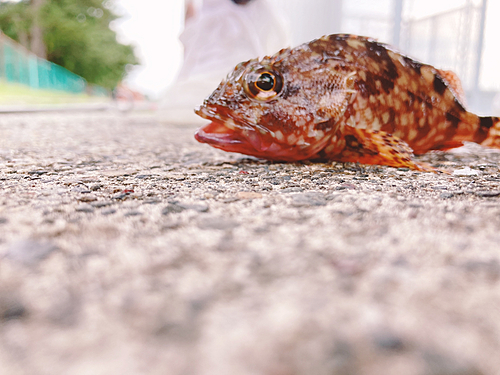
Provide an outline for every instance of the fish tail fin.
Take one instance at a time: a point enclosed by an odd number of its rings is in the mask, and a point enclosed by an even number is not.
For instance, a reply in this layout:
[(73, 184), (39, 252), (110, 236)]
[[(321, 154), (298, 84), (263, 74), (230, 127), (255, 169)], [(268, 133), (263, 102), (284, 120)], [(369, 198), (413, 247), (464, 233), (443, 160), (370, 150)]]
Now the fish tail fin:
[(485, 147), (496, 148), (500, 149), (500, 117), (479, 117), (480, 125), (480, 131), (487, 133), (486, 137), (480, 144)]

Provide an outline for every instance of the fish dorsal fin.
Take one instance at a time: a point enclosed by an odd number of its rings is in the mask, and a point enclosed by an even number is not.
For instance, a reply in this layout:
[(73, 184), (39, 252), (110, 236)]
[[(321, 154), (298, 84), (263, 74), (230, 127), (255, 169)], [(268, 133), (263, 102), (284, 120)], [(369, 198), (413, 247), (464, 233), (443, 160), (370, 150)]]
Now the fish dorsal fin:
[(452, 71), (448, 70), (443, 70), (437, 69), (439, 74), (447, 84), (461, 104), (465, 107), (466, 103), (465, 93), (460, 79), (457, 74)]

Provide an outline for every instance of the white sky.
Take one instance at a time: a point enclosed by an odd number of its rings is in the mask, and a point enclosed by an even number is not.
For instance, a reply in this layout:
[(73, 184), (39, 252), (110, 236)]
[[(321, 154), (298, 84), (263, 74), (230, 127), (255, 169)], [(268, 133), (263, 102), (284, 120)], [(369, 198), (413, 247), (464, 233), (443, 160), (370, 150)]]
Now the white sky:
[(136, 53), (141, 62), (141, 66), (135, 68), (126, 78), (126, 82), (129, 86), (153, 97), (158, 97), (174, 80), (182, 61), (182, 48), (178, 39), (181, 29), (184, 16), (183, 5), (185, 0), (115, 0), (118, 7), (117, 12), (124, 16), (113, 24), (113, 28), (119, 35), (119, 41), (135, 45)]

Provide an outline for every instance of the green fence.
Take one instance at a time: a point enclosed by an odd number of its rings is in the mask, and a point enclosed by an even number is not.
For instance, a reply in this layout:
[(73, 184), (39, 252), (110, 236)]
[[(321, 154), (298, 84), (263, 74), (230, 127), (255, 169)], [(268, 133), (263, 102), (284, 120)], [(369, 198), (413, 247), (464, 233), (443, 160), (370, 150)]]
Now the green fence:
[(79, 76), (56, 64), (40, 58), (19, 44), (2, 34), (0, 34), (0, 78), (3, 78), (7, 82), (23, 84), (35, 89), (44, 89), (64, 91), (74, 93), (82, 93), (88, 91), (86, 80)]

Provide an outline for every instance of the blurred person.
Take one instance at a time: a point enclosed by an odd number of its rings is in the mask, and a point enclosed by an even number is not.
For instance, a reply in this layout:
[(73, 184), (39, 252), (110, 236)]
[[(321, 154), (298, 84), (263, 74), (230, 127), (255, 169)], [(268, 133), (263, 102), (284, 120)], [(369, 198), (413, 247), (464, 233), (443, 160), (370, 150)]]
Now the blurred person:
[(270, 0), (185, 0), (185, 26), (180, 38), (184, 48), (184, 62), (175, 82), (161, 101), (160, 108), (160, 117), (162, 121), (189, 123), (199, 123), (200, 119), (194, 114), (193, 109), (203, 101), (237, 63), (254, 58), (272, 54), (289, 45), (289, 34), (284, 22), (272, 4)]

